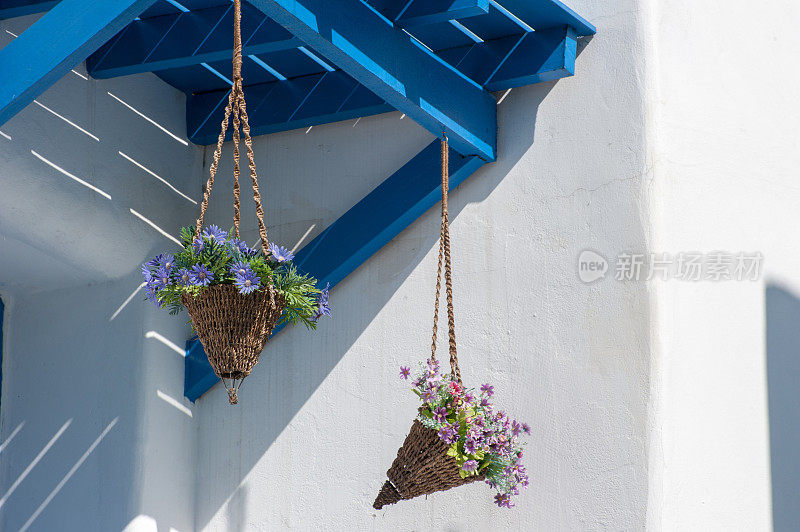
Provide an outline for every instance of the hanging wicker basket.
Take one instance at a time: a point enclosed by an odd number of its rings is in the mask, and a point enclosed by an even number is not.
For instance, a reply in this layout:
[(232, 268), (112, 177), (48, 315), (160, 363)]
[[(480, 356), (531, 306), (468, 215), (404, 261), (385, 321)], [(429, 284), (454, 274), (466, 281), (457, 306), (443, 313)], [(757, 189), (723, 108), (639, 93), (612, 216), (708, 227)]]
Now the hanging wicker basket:
[[(212, 367), (227, 389), (231, 404), (238, 404), (237, 391), (244, 378), (248, 376), (286, 307), (285, 298), (274, 288), (271, 277), (267, 286), (248, 294), (242, 294), (232, 285), (216, 285), (207, 287), (195, 295), (183, 293), (181, 300), (189, 314)], [(239, 239), (240, 213), (240, 140), (243, 135), (251, 178), (262, 251), (265, 257), (269, 254), (267, 236), (257, 178), (256, 167), (244, 94), (242, 73), (241, 0), (234, 0), (234, 28), (233, 81), (201, 206), (201, 211), (195, 227), (194, 242), (199, 239), (229, 123), (232, 117), (232, 132), (234, 148), (234, 219), (235, 237)]]
[(234, 285), (216, 285), (200, 291), (197, 296), (183, 294), (181, 299), (188, 312), (214, 371), (222, 379), (241, 380), (249, 375), (268, 339), (286, 307), (286, 303), (282, 295), (271, 286), (253, 293), (242, 295)]
[(373, 505), (374, 509), (381, 509), (384, 505), (393, 504), (401, 500), (446, 490), (476, 481), (485, 479), (483, 475), (474, 475), (462, 478), (459, 473), (459, 467), (454, 459), (446, 454), (449, 446), (440, 439), (434, 430), (425, 427), (416, 419), (387, 474), (388, 479), (384, 484)]
[[(485, 478), (483, 474), (471, 475), (463, 478), (459, 473), (459, 467), (455, 459), (447, 454), (449, 445), (442, 441), (434, 430), (424, 426), (419, 420), (415, 420), (401, 448), (387, 473), (388, 480), (384, 484), (372, 506), (376, 509), (380, 509), (385, 505), (395, 503), (399, 501), (450, 489)], [(461, 378), (456, 349), (452, 289), (448, 206), (447, 202), (449, 185), (449, 149), (446, 136), (443, 136), (441, 144), (442, 206), (442, 216), (436, 288), (434, 320), (430, 360), (435, 361), (437, 340), (439, 306), (443, 264), (446, 288), (450, 363), (453, 378), (461, 385)]]

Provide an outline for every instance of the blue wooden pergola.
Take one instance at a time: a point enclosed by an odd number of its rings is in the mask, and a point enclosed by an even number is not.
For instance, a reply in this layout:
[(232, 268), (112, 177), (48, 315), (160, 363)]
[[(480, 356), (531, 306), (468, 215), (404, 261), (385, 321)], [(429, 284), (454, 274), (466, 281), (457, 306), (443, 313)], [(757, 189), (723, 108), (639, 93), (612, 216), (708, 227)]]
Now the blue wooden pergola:
[[(557, 0), (246, 0), (242, 18), (245, 92), (254, 136), (399, 110), (435, 135), (446, 132), (456, 153), (451, 158), (451, 187), (455, 187), (484, 164), (497, 158), (496, 100), (492, 92), (565, 77), (574, 74), (577, 38), (594, 34), (596, 28)], [(42, 18), (0, 51), (0, 126), (85, 59), (89, 75), (103, 79), (150, 71), (187, 95), (186, 121), (188, 138), (199, 145), (215, 143), (231, 84), (232, 0), (0, 0), (0, 19), (48, 11)], [(432, 143), (302, 249), (294, 260), (301, 269), (334, 286), (437, 202), (439, 182), (438, 142)], [(218, 381), (197, 341), (187, 344), (185, 395), (194, 401)]]

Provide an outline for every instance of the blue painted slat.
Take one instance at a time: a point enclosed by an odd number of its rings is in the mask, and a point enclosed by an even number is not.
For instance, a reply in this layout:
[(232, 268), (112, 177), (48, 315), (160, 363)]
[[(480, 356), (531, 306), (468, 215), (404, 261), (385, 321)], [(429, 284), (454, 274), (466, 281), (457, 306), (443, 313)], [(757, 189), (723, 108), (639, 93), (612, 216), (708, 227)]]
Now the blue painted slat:
[(413, 0), (395, 21), (398, 26), (408, 29), (421, 26), (488, 13), (489, 9), (489, 0)]
[(518, 87), (531, 84), (559, 79), (574, 74), (577, 46), (576, 33), (574, 29), (569, 27), (542, 30), (526, 34), (512, 52), (492, 75), (485, 85), (488, 90), (499, 90)]
[(38, 21), (0, 51), (0, 125), (3, 124), (118, 32), (155, 0), (63, 0)]
[[(340, 70), (258, 85), (245, 86), (245, 94), (248, 104), (248, 112), (253, 136), (289, 130), (392, 111), (392, 107), (367, 90), (359, 90), (358, 83)], [(216, 143), (228, 95), (228, 90), (187, 96), (187, 135), (193, 143), (204, 145)]]
[[(323, 286), (329, 282), (333, 287), (357, 268), (440, 200), (440, 145), (437, 139), (429, 145), (299, 251), (294, 261), (300, 270), (317, 277)], [(202, 350), (202, 346), (199, 342), (187, 344), (185, 396), (194, 402), (218, 381)], [(451, 152), (450, 163), (450, 184), (452, 189), (460, 184), (485, 163), (477, 156), (465, 157)], [(334, 319), (346, 319), (344, 312)]]
[(345, 71), (381, 98), (436, 135), (446, 130), (454, 149), (463, 154), (478, 155), (486, 161), (493, 161), (496, 156), (496, 102), (492, 96), (400, 29), (361, 2), (337, 0), (249, 0), (252, 4), (306, 43), (328, 61)]
[[(114, 39), (102, 47), (87, 60), (87, 70), (94, 78), (107, 78), (149, 71), (155, 71), (221, 61), (229, 62), (232, 55), (231, 27), (233, 23), (231, 6), (220, 6), (191, 12), (147, 18), (132, 22), (118, 39)], [(253, 55), (296, 48), (303, 43), (253, 7), (243, 4), (243, 55)]]
[(439, 52), (442, 57), (456, 66), (466, 75), (489, 90), (497, 91), (545, 81), (549, 81), (573, 75), (576, 56), (576, 32), (570, 27), (561, 27), (511, 36), (465, 47), (459, 47)]
[(552, 28), (552, 27), (569, 26), (573, 27), (576, 31), (577, 36), (584, 36), (596, 34), (596, 27), (589, 22), (559, 0), (502, 0), (498, 3), (504, 8), (536, 30)]

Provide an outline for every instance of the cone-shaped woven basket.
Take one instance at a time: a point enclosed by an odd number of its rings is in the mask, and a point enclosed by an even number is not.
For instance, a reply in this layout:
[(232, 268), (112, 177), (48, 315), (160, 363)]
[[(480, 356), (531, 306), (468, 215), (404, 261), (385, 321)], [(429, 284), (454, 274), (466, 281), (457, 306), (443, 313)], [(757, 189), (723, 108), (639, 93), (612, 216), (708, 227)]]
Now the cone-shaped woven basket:
[(412, 425), (411, 429), (387, 474), (388, 480), (384, 484), (373, 505), (374, 509), (381, 509), (384, 505), (393, 504), (401, 500), (429, 494), (484, 479), (484, 475), (473, 475), (462, 479), (459, 473), (459, 468), (454, 458), (446, 454), (449, 446), (440, 439), (434, 430), (425, 427), (416, 419)]
[[(445, 490), (465, 484), (484, 479), (484, 475), (471, 475), (461, 479), (456, 459), (447, 455), (449, 445), (442, 441), (434, 430), (423, 426), (419, 420), (414, 420), (411, 429), (387, 474), (388, 480), (384, 484), (373, 505), (374, 509), (380, 509), (387, 504), (392, 504), (398, 501)], [(450, 362), (453, 378), (460, 384), (461, 378), (456, 349), (452, 290), (448, 208), (447, 203), (449, 184), (449, 149), (446, 136), (442, 137), (441, 148), (442, 202), (442, 219), (439, 250), (434, 319), (431, 352), (431, 360), (435, 360), (438, 324), (438, 316), (443, 264), (444, 268), (447, 303)]]
[(215, 285), (202, 290), (195, 296), (186, 293), (182, 295), (182, 301), (188, 312), (214, 371), (222, 379), (241, 380), (248, 376), (252, 368), (258, 361), (259, 356), (286, 306), (283, 296), (271, 286), (246, 295), (240, 294), (235, 285)]

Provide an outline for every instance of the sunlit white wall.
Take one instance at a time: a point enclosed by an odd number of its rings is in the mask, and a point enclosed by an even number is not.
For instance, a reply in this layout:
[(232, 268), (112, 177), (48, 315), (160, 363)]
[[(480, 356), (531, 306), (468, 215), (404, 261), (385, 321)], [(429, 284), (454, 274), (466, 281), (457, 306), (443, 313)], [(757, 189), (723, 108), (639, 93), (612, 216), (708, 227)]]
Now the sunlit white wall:
[(800, 4), (791, 0), (774, 0), (753, 5), (747, 2), (699, 2), (672, 0), (649, 3), (648, 21), (653, 43), (648, 97), (652, 123), (654, 223), (657, 227), (654, 249), (665, 252), (696, 251), (761, 252), (764, 258), (762, 278), (757, 282), (667, 282), (654, 287), (659, 302), (656, 320), (658, 335), (653, 377), (655, 424), (651, 440), (651, 524), (669, 529), (738, 530), (767, 530), (774, 519), (775, 530), (795, 530), (800, 521), (797, 448), (800, 443), (800, 401), (797, 389), (799, 366), (800, 250), (797, 241), (800, 152), (800, 106), (796, 98), (800, 75), (795, 67), (800, 38), (787, 22), (800, 22)]
[[(190, 403), (183, 398), (183, 346), (189, 332), (181, 319), (166, 319), (143, 299), (139, 266), (149, 255), (173, 248), (178, 228), (196, 215), (203, 150), (186, 142), (184, 96), (150, 74), (105, 81), (89, 80), (82, 65), (66, 76), (0, 129), (0, 293), (6, 303), (0, 431), (0, 530), (121, 530), (130, 524), (139, 531), (150, 521), (161, 530), (191, 530), (193, 526), (194, 428)], [(0, 47), (6, 44), (33, 22), (34, 16), (0, 22)]]

